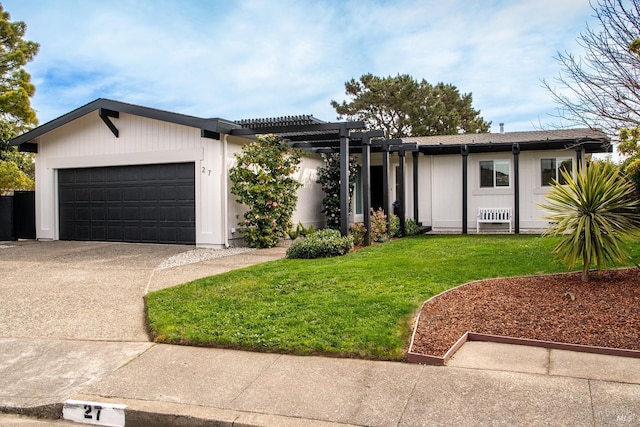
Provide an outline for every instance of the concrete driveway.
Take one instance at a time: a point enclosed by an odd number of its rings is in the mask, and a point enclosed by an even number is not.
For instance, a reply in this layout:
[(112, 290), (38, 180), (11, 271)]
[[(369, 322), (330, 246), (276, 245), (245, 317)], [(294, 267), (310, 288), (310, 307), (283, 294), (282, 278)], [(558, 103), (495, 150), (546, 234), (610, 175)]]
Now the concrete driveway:
[(5, 338), (36, 338), (111, 341), (148, 341), (144, 323), (144, 310), (143, 297), (155, 270), (162, 261), (176, 254), (192, 250), (194, 246), (87, 242), (49, 241), (22, 241), (0, 243), (0, 317), (2, 324), (0, 335)]

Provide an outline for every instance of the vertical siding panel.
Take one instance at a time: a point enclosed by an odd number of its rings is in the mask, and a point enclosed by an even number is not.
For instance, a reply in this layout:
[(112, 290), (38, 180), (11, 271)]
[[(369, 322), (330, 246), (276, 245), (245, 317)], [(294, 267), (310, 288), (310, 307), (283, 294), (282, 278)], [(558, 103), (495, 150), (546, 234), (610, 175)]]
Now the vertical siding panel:
[(462, 160), (460, 155), (443, 155), (437, 157), (433, 164), (432, 175), (433, 209), (433, 216), (432, 220), (434, 228), (447, 229), (460, 229), (462, 222)]

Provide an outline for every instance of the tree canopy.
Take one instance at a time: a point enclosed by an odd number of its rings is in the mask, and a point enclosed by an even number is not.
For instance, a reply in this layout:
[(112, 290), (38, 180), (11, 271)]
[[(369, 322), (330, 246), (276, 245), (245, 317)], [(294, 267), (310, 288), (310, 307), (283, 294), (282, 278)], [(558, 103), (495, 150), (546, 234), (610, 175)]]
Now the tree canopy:
[(635, 41), (640, 33), (640, 0), (598, 0), (592, 6), (599, 24), (597, 28), (588, 28), (576, 39), (585, 52), (577, 56), (569, 52), (559, 53), (557, 59), (561, 66), (561, 71), (554, 83), (542, 80), (548, 91), (559, 106), (559, 117), (577, 124), (600, 128), (612, 135), (616, 135), (621, 127), (631, 128), (640, 126), (640, 59), (637, 54), (640, 42)]
[(488, 132), (491, 125), (480, 116), (480, 112), (472, 108), (472, 94), (461, 94), (456, 87), (450, 84), (439, 83), (434, 86), (424, 80), (418, 81), (407, 74), (385, 77), (379, 77), (366, 73), (357, 80), (353, 79), (345, 83), (346, 95), (350, 97), (349, 101), (338, 102), (332, 99), (331, 104), (339, 115), (338, 119), (358, 120), (363, 121), (372, 129), (383, 129), (387, 138)]
[(30, 76), (23, 67), (28, 63), (33, 60), (39, 49), (39, 45), (34, 42), (25, 40), (26, 25), (23, 21), (11, 22), (10, 14), (4, 10), (0, 3), (0, 161), (3, 165), (0, 169), (0, 179), (3, 191), (10, 191), (14, 189), (27, 189), (33, 187), (34, 166), (32, 156), (28, 154), (18, 153), (16, 149), (9, 144), (10, 139), (38, 124), (36, 113), (31, 106), (30, 99), (35, 94), (35, 87), (31, 82)]

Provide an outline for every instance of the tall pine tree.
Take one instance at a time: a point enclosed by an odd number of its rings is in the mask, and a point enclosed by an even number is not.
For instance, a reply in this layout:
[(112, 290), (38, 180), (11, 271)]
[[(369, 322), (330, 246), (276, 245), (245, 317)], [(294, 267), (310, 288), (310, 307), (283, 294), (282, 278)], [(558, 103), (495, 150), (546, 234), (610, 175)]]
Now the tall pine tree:
[(365, 122), (370, 129), (384, 129), (386, 137), (390, 138), (488, 132), (490, 127), (490, 122), (486, 122), (472, 106), (472, 94), (461, 94), (456, 87), (450, 84), (439, 83), (434, 86), (424, 80), (418, 81), (407, 74), (394, 77), (380, 77), (366, 73), (357, 80), (353, 79), (345, 83), (346, 95), (352, 98), (348, 101), (338, 102), (332, 99), (331, 104), (339, 115), (338, 119), (360, 120)]
[[(28, 63), (33, 60), (39, 49), (39, 45), (34, 42), (25, 40), (26, 24), (22, 22), (11, 22), (10, 14), (4, 10), (0, 3), (0, 164), (0, 173), (8, 176), (0, 176), (0, 180), (3, 184), (0, 192), (23, 188), (29, 188), (33, 186), (33, 160), (29, 155), (20, 153), (8, 143), (11, 139), (38, 124), (35, 112), (31, 106), (30, 99), (35, 94), (35, 87), (31, 82), (30, 76), (23, 67)], [(11, 176), (7, 173), (2, 171), (12, 171)], [(17, 169), (19, 174), (14, 173)]]

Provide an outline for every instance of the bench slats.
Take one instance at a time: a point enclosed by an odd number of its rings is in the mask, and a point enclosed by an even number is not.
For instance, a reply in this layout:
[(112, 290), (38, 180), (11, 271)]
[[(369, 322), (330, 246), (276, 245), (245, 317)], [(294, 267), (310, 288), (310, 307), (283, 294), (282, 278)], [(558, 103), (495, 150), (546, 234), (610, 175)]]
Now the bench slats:
[(477, 218), (477, 232), (479, 233), (481, 223), (509, 223), (509, 233), (511, 233), (512, 225), (511, 221), (512, 215), (511, 208), (479, 208)]

